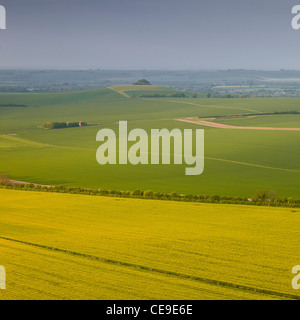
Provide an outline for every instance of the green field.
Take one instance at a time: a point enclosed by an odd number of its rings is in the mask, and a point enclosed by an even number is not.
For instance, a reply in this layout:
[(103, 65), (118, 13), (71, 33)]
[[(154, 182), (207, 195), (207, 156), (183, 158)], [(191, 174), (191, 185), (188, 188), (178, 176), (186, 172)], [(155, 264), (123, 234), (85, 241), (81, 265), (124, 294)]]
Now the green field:
[[(189, 98), (137, 98), (132, 98), (132, 92), (171, 92), (175, 90), (154, 86), (119, 86), (111, 88), (60, 94), (0, 94), (0, 104), (5, 105), (14, 104), (25, 105), (29, 107), (0, 107), (0, 172), (10, 173), (14, 179), (36, 183), (87, 187), (108, 189), (129, 190), (141, 189), (154, 191), (199, 194), (215, 194), (233, 196), (252, 197), (257, 190), (275, 190), (279, 197), (292, 197), (299, 200), (300, 174), (300, 151), (298, 147), (300, 142), (300, 132), (241, 130), (228, 130), (204, 127), (205, 131), (205, 169), (202, 176), (184, 176), (185, 165), (150, 165), (126, 166), (112, 165), (100, 166), (96, 161), (96, 151), (100, 144), (96, 142), (96, 135), (99, 129), (108, 127), (118, 131), (118, 120), (127, 120), (129, 129), (142, 128), (149, 132), (153, 128), (167, 128), (194, 129), (202, 127), (189, 123), (183, 123), (173, 120), (178, 118), (191, 117), (242, 114), (249, 113), (300, 110), (300, 99), (292, 98), (211, 99)], [(255, 117), (243, 119), (223, 119), (218, 122), (236, 125), (282, 127), (299, 127), (300, 115), (276, 115)], [(50, 121), (66, 122), (85, 121), (94, 125), (89, 127), (46, 130), (42, 127), (44, 123)]]
[(300, 210), (224, 205), (181, 203), (151, 200), (107, 198), (92, 196), (31, 192), (0, 189), (0, 226), (1, 264), (6, 267), (7, 279), (7, 290), (0, 290), (0, 299), (185, 299), (285, 299), (300, 298), (300, 294), (291, 287), (292, 274), (291, 270), (293, 266), (299, 264), (299, 236)]

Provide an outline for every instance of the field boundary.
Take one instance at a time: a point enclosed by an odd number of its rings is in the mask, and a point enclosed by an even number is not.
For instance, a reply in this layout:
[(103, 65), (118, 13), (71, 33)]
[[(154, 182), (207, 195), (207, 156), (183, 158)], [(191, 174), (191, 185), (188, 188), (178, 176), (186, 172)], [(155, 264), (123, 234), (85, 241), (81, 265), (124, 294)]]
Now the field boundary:
[[(187, 101), (181, 101), (169, 100), (165, 99), (163, 100), (156, 98), (155, 98), (156, 100), (154, 101), (163, 101), (171, 103), (175, 103), (184, 104), (201, 107), (215, 109), (227, 109), (240, 110), (249, 111), (254, 113), (258, 113), (261, 111), (251, 109), (235, 107), (226, 106), (218, 105), (205, 105)], [(153, 100), (153, 98), (140, 98), (143, 100), (149, 100), (147, 99)]]
[(46, 185), (30, 183), (22, 183), (22, 181), (7, 180), (6, 182), (0, 182), (0, 188), (4, 189), (21, 191), (42, 192), (73, 194), (108, 197), (133, 199), (168, 201), (175, 201), (184, 202), (216, 204), (241, 205), (264, 206), (286, 208), (300, 208), (300, 200), (295, 200), (291, 198), (286, 198), (282, 199), (278, 198), (271, 199), (267, 198), (267, 191), (262, 191), (266, 193), (264, 199), (257, 199), (234, 197), (215, 195), (201, 195), (154, 192), (150, 190), (144, 191), (143, 190), (127, 191), (96, 189), (76, 187), (69, 187), (61, 185), (57, 186)]
[(40, 244), (33, 243), (25, 241), (14, 239), (2, 236), (0, 236), (0, 239), (12, 242), (20, 243), (25, 245), (39, 248), (51, 251), (54, 251), (80, 257), (103, 262), (104, 263), (132, 268), (150, 272), (162, 274), (168, 276), (178, 277), (179, 278), (192, 280), (208, 284), (215, 286), (221, 286), (227, 288), (239, 290), (241, 291), (258, 293), (276, 297), (289, 299), (296, 300), (300, 300), (300, 296), (291, 294), (264, 289), (227, 282), (218, 280), (189, 275), (172, 271), (168, 271), (160, 269), (134, 264), (116, 260), (109, 259), (89, 254), (82, 253), (66, 249), (63, 249)]
[(236, 164), (261, 168), (275, 170), (290, 172), (300, 173), (300, 170), (293, 169), (281, 168), (274, 167), (262, 165), (249, 163), (232, 160), (217, 158), (209, 157), (205, 157), (206, 159), (225, 162)]
[(196, 121), (185, 119), (174, 119), (177, 121), (196, 124), (203, 126), (214, 127), (212, 128), (229, 129), (248, 130), (262, 130), (281, 131), (300, 131), (300, 128), (294, 128), (266, 127), (254, 127), (238, 126), (234, 126), (207, 121)]

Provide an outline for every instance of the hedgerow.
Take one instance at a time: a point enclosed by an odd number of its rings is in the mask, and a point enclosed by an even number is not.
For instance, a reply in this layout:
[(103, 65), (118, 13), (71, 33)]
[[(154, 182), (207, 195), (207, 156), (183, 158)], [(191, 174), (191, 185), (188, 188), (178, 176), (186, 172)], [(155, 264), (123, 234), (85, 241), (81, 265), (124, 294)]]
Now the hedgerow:
[(284, 199), (276, 198), (271, 199), (263, 198), (254, 198), (252, 199), (240, 197), (235, 197), (215, 195), (198, 195), (188, 194), (166, 193), (154, 192), (150, 190), (145, 191), (141, 190), (128, 191), (112, 190), (98, 189), (75, 187), (70, 187), (61, 185), (57, 186), (44, 186), (32, 184), (23, 184), (7, 182), (0, 182), (0, 188), (29, 191), (51, 192), (56, 193), (60, 193), (77, 194), (97, 196), (115, 197), (126, 198), (144, 199), (163, 200), (167, 200), (189, 202), (223, 204), (236, 204), (245, 205), (264, 206), (281, 207), (300, 208), (300, 200), (295, 200), (291, 198), (282, 198)]

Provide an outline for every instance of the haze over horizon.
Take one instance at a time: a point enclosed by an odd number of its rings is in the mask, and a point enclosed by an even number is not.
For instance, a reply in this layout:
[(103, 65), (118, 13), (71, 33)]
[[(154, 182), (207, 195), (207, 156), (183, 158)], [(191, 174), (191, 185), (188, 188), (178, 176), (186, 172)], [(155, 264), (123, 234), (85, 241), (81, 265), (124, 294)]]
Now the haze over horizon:
[(85, 0), (22, 0), (0, 0), (0, 4), (6, 7), (7, 15), (7, 30), (0, 30), (0, 68), (56, 69), (155, 70), (223, 70), (230, 69), (265, 70), (300, 70), (300, 31), (293, 30), (291, 26), (292, 14), (292, 7), (298, 3), (294, 0), (254, 0), (250, 2), (245, 0), (160, 0)]

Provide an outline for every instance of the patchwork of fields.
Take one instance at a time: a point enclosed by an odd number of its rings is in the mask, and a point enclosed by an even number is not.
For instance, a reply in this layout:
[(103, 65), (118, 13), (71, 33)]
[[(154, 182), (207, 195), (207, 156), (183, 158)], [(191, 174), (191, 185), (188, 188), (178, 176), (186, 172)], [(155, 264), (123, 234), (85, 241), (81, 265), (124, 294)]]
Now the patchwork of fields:
[(199, 204), (149, 200), (107, 198), (91, 196), (29, 192), (0, 189), (0, 226), (1, 264), (6, 267), (7, 277), (7, 290), (0, 290), (0, 299), (185, 299), (300, 299), (300, 295), (291, 286), (292, 275), (291, 270), (294, 265), (298, 264), (300, 210), (222, 205)]
[[(110, 88), (88, 91), (59, 94), (2, 94), (0, 98), (3, 105), (24, 105), (28, 107), (0, 107), (0, 172), (9, 172), (15, 180), (51, 185), (65, 185), (108, 189), (129, 190), (136, 189), (195, 194), (215, 194), (233, 196), (252, 197), (257, 190), (275, 190), (279, 197), (288, 197), (299, 198), (300, 176), (300, 148), (300, 133), (295, 131), (225, 130), (221, 128), (202, 126), (205, 130), (205, 169), (202, 176), (184, 176), (185, 165), (176, 165), (100, 166), (96, 161), (96, 151), (99, 145), (96, 141), (96, 135), (99, 129), (106, 127), (118, 131), (118, 120), (128, 120), (128, 130), (135, 128), (144, 128), (149, 134), (151, 129), (160, 128), (174, 129), (199, 128), (197, 124), (174, 121), (179, 118), (217, 116), (248, 113), (300, 110), (300, 100), (295, 98), (210, 99), (190, 98), (139, 98), (139, 93), (174, 92), (174, 90), (162, 87), (150, 86), (118, 86)], [(237, 119), (217, 120), (221, 124), (239, 126), (299, 128), (300, 114), (290, 115), (262, 116)], [(46, 130), (41, 126), (48, 121), (60, 122), (85, 121), (95, 125), (82, 128), (72, 128), (52, 130)]]
[[(7, 273), (7, 290), (0, 290), (0, 299), (300, 299), (300, 294), (291, 287), (293, 265), (299, 265), (299, 237), (300, 209), (205, 204), (47, 193), (0, 189), (0, 265), (5, 266)], [(275, 191), (281, 197), (300, 199), (300, 133), (296, 130), (224, 130), (231, 127), (300, 129), (300, 114), (282, 114), (300, 110), (300, 99), (293, 98), (227, 99), (215, 98), (172, 98), (173, 89), (153, 86), (117, 86), (104, 89), (60, 94), (0, 94), (0, 173), (9, 173), (15, 180), (47, 185), (62, 185), (113, 190), (151, 190), (155, 192), (252, 197), (257, 190)], [(185, 165), (99, 165), (96, 160), (96, 151), (100, 144), (95, 139), (98, 130), (109, 127), (117, 133), (120, 120), (128, 120), (128, 129), (141, 128), (150, 133), (152, 129), (205, 129), (205, 171), (200, 176), (185, 176)], [(89, 126), (49, 130), (42, 128), (45, 122), (72, 122), (85, 121)], [(157, 97), (144, 97), (156, 93)], [(206, 125), (216, 121), (218, 125)]]

